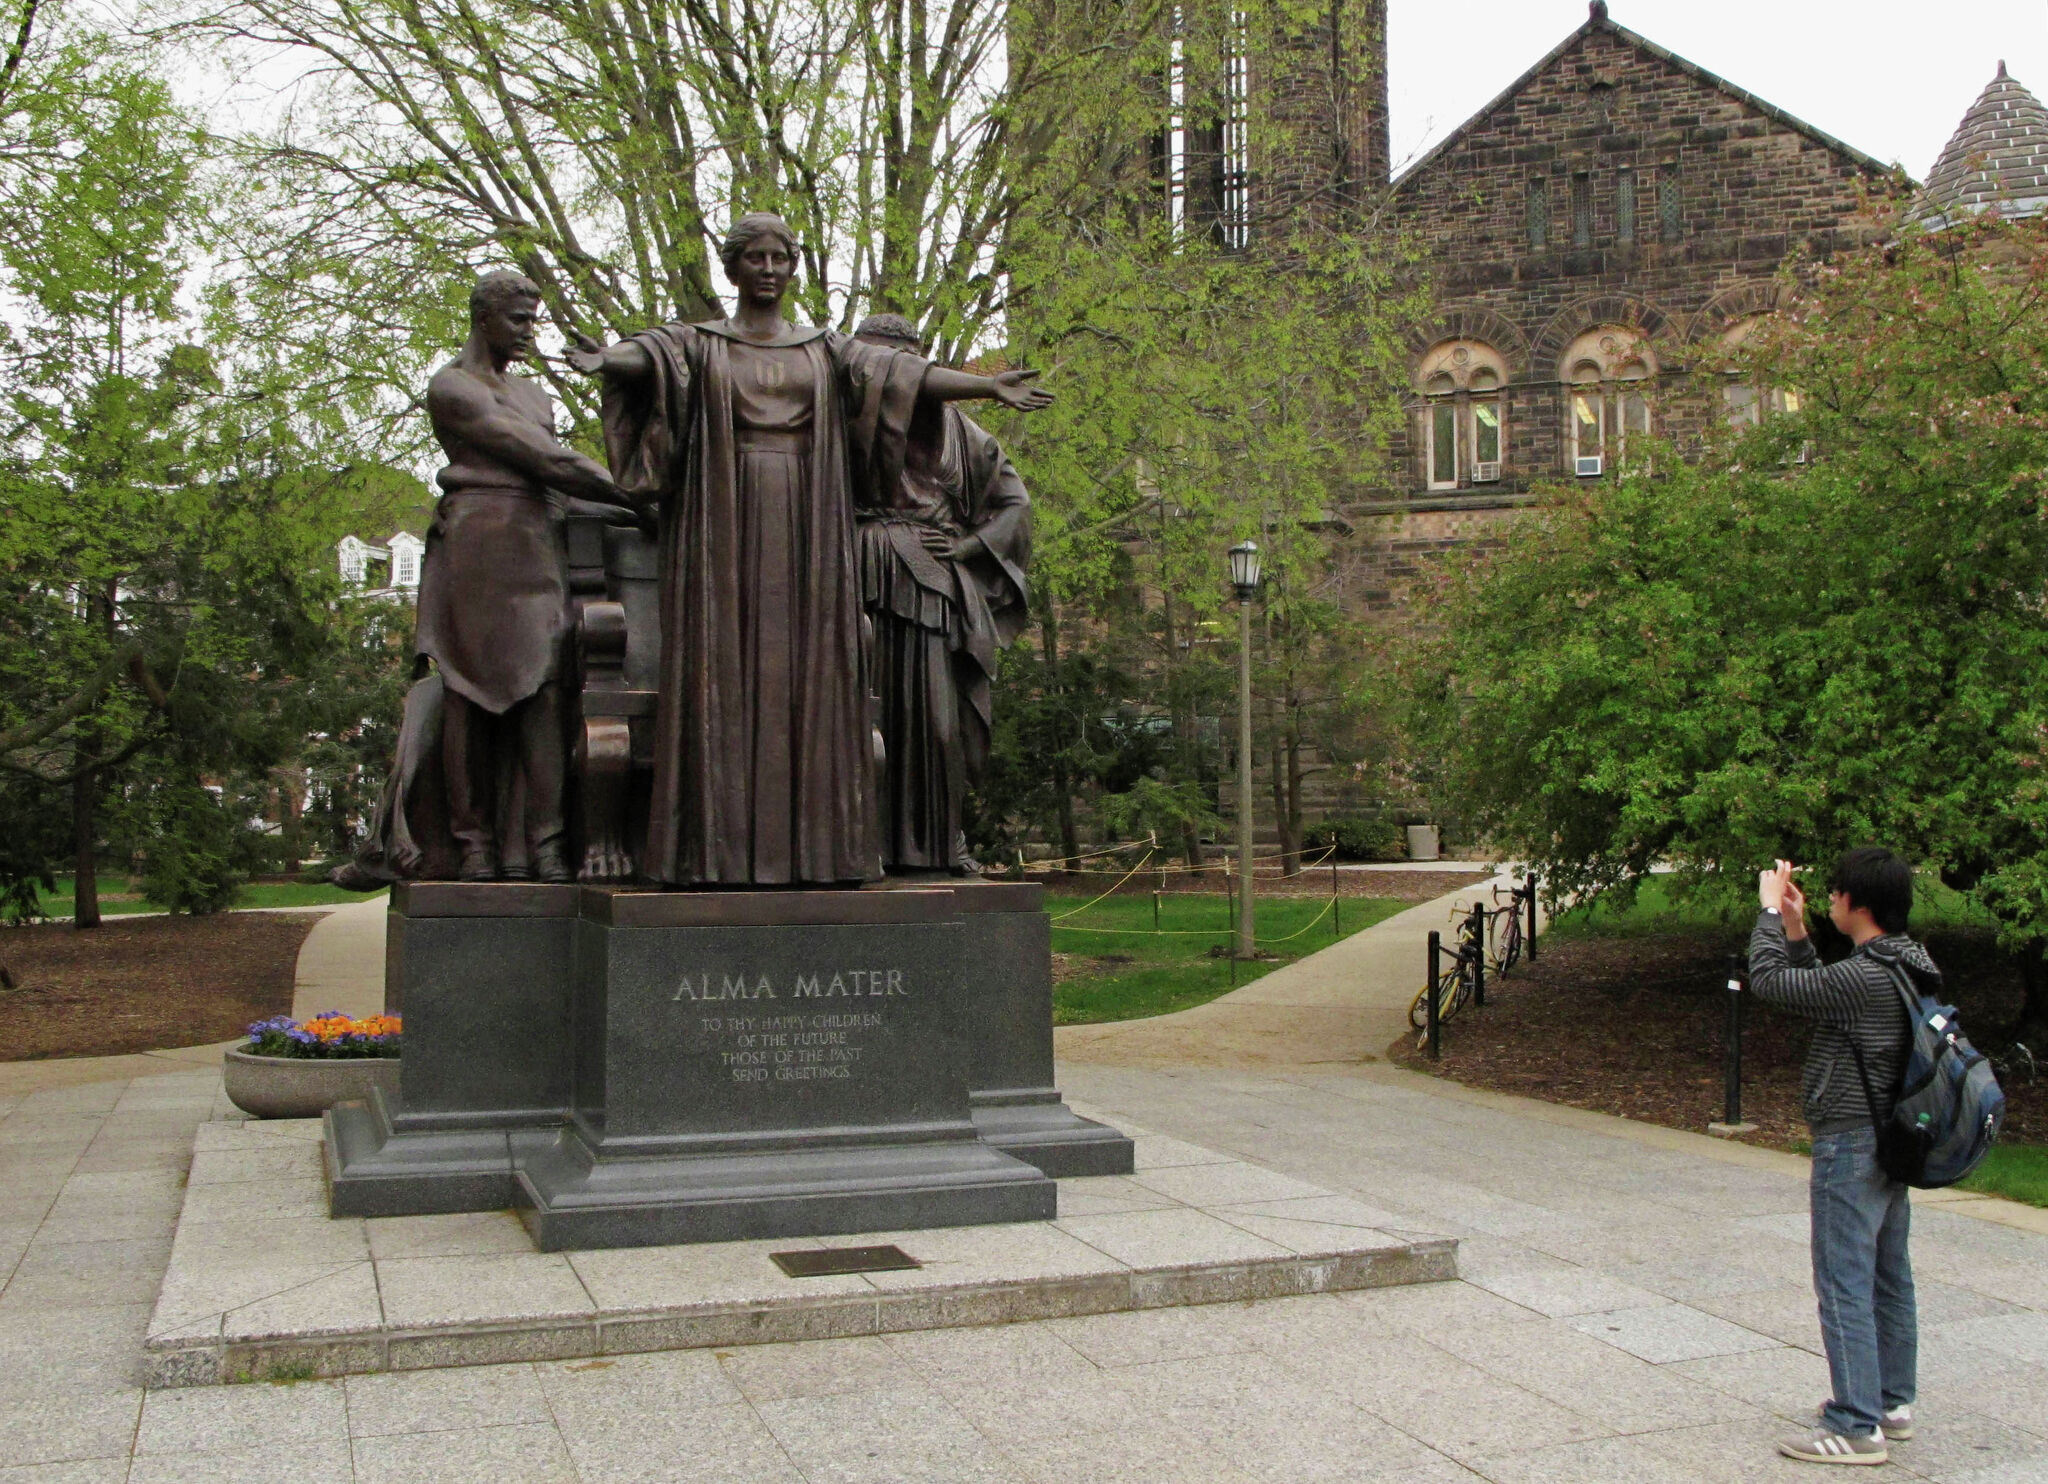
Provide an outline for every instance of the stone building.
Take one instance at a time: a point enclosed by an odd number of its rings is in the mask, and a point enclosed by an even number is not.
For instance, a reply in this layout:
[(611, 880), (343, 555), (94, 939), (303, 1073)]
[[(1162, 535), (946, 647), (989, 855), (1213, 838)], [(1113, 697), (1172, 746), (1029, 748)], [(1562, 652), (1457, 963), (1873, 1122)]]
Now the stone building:
[(1394, 487), (1352, 512), (1356, 533), (1345, 554), (1353, 600), (1368, 608), (1398, 608), (1407, 581), (1430, 554), (1483, 536), (1538, 484), (1607, 478), (1651, 437), (1695, 442), (1709, 419), (1745, 421), (1768, 415), (1789, 394), (1735, 383), (1703, 396), (1686, 375), (1701, 343), (1735, 338), (1775, 304), (1786, 261), (1816, 261), (1879, 230), (1867, 200), (1897, 186), (1895, 171), (1873, 158), (1622, 26), (1595, 0), (1585, 23), (1390, 184), (1397, 220), (1427, 243), (1438, 292), (1436, 314), (1410, 331), (1412, 385), (1405, 434), (1394, 447)]
[[(1796, 403), (1796, 391), (1729, 382), (1703, 386), (1693, 372), (1704, 346), (1736, 340), (1779, 303), (1785, 272), (1880, 237), (1890, 203), (1914, 188), (1899, 171), (1621, 25), (1595, 0), (1584, 22), (1501, 93), (1393, 179), (1387, 178), (1384, 0), (1332, 0), (1326, 18), (1284, 38), (1250, 38), (1242, 106), (1269, 110), (1294, 128), (1301, 145), (1286, 161), (1232, 154), (1226, 129), (1212, 195), (1188, 194), (1191, 216), (1255, 223), (1263, 213), (1377, 201), (1426, 246), (1437, 308), (1409, 331), (1411, 390), (1389, 482), (1348, 505), (1336, 550), (1345, 602), (1398, 619), (1414, 584), (1448, 551), (1491, 538), (1538, 487), (1609, 478), (1653, 437), (1694, 446), (1712, 422), (1749, 423)], [(1919, 194), (1924, 220), (1986, 210), (2048, 211), (2048, 112), (2000, 66)], [(1327, 774), (1309, 789), (1307, 813), (1353, 806)]]

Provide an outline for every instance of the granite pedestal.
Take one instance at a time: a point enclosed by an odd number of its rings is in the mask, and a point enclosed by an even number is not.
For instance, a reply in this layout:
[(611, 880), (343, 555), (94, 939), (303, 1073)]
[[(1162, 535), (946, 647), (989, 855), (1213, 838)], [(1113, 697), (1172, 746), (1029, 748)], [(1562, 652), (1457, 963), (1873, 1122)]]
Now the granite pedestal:
[(973, 881), (954, 888), (954, 899), (967, 927), (969, 966), (962, 985), (969, 1023), (970, 1097), (974, 1122), (983, 1140), (1059, 1179), (1131, 1173), (1133, 1166), (1133, 1142), (1118, 1130), (1072, 1113), (1055, 1087), (1050, 922), (1044, 908), (1044, 888), (1036, 884)]
[(408, 1215), (518, 1207), (541, 1248), (602, 1247), (1046, 1219), (1054, 1213), (1052, 1176), (1128, 1172), (1131, 1142), (1067, 1109), (1052, 1086), (1049, 937), (1037, 887), (971, 884), (842, 891), (655, 893), (602, 888), (416, 884), (393, 893), (388, 999), (408, 1017), (399, 1099), (334, 1109), (326, 1128), (331, 1210), (338, 1215)]

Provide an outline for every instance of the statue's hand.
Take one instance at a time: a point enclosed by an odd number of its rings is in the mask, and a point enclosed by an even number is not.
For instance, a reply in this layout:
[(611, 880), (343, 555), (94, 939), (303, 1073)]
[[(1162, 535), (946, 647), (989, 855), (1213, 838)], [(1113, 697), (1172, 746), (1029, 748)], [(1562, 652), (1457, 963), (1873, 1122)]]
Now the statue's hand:
[(605, 361), (605, 348), (584, 334), (578, 333), (574, 337), (574, 345), (565, 352), (564, 358), (572, 368), (584, 374), (593, 375), (602, 373)]
[(1003, 372), (994, 377), (996, 400), (1017, 411), (1035, 411), (1050, 405), (1054, 399), (1053, 394), (1031, 383), (1040, 375), (1036, 370), (1016, 370)]

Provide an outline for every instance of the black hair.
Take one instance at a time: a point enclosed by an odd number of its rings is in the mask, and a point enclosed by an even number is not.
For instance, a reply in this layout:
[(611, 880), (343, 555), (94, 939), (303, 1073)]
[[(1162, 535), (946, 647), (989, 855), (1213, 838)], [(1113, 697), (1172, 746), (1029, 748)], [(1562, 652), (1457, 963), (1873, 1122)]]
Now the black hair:
[(1876, 923), (1887, 935), (1906, 932), (1913, 894), (1913, 872), (1906, 860), (1887, 848), (1871, 846), (1848, 850), (1838, 859), (1829, 881), (1830, 890), (1845, 893), (1851, 907), (1868, 910)]

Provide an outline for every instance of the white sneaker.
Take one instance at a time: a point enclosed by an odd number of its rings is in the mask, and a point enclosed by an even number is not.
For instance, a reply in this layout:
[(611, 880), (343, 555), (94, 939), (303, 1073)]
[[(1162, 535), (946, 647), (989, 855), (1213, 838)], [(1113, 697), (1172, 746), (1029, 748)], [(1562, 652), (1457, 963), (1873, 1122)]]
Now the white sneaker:
[(1880, 1465), (1888, 1462), (1888, 1450), (1884, 1436), (1876, 1430), (1861, 1436), (1838, 1433), (1821, 1426), (1810, 1433), (1779, 1441), (1777, 1446), (1780, 1453), (1795, 1460), (1821, 1463), (1855, 1465)]

